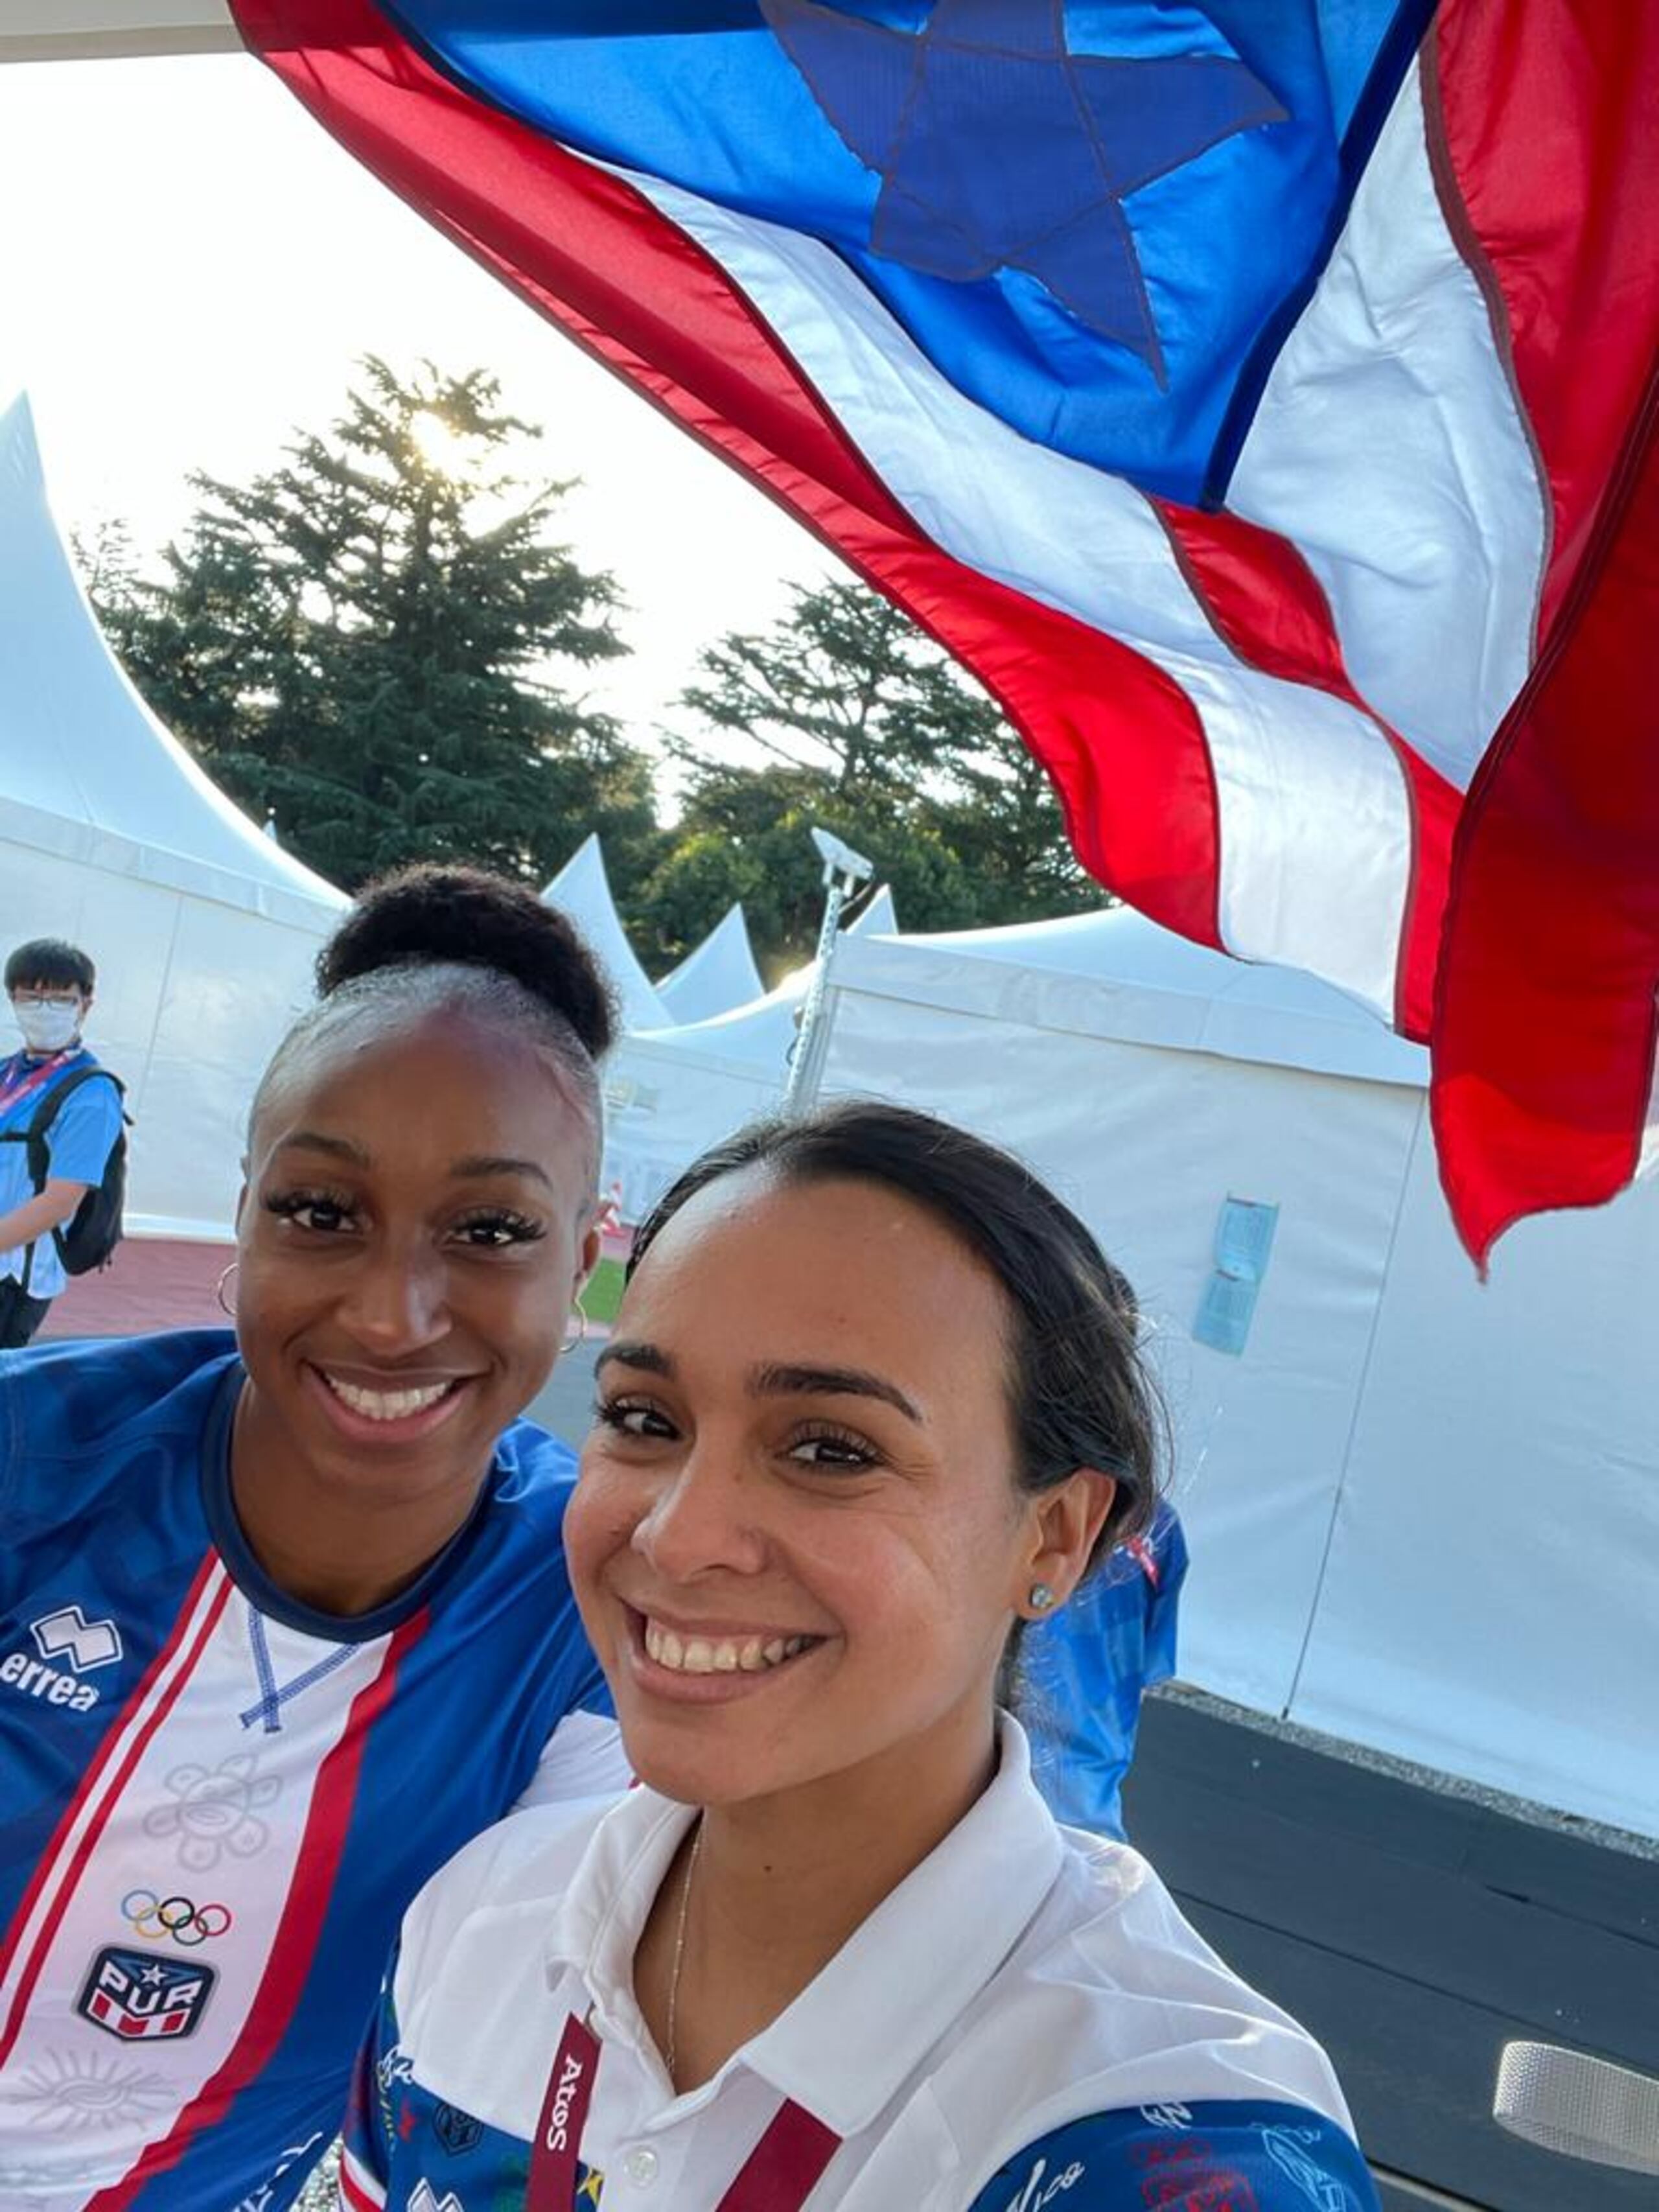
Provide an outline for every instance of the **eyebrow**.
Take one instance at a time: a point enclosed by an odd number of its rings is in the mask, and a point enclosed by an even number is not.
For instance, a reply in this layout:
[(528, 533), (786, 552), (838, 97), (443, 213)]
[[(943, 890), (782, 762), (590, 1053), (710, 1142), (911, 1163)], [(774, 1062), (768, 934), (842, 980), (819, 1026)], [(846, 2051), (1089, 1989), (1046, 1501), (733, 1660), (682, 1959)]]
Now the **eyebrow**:
[(454, 1163), (451, 1170), (451, 1176), (457, 1180), (514, 1176), (528, 1178), (539, 1182), (550, 1189), (553, 1188), (551, 1179), (543, 1167), (533, 1160), (502, 1155), (479, 1155), (467, 1157)]
[[(926, 1426), (924, 1417), (903, 1391), (878, 1375), (858, 1369), (811, 1364), (768, 1364), (751, 1370), (749, 1386), (753, 1394), (764, 1396), (817, 1395), (865, 1397), (887, 1403), (918, 1426)], [(657, 1346), (643, 1341), (612, 1340), (600, 1353), (595, 1370), (612, 1362), (670, 1378), (675, 1371), (673, 1360)]]
[(307, 1130), (300, 1130), (285, 1135), (275, 1148), (277, 1153), (298, 1148), (314, 1151), (367, 1168), (371, 1163), (367, 1150), (351, 1140)]
[(890, 1405), (917, 1425), (926, 1425), (922, 1414), (903, 1391), (876, 1373), (857, 1369), (790, 1364), (764, 1365), (753, 1371), (750, 1388), (760, 1395), (842, 1395), (872, 1398)]
[(646, 1342), (612, 1339), (603, 1346), (595, 1363), (595, 1372), (607, 1364), (615, 1363), (669, 1377), (673, 1374), (673, 1364), (667, 1355), (654, 1346)]
[[(550, 1189), (554, 1187), (546, 1171), (535, 1161), (509, 1156), (483, 1155), (469, 1156), (453, 1163), (448, 1173), (456, 1181), (507, 1176), (529, 1177)], [(371, 1156), (366, 1148), (353, 1140), (302, 1129), (283, 1137), (276, 1149), (280, 1152), (299, 1148), (315, 1151), (366, 1170), (373, 1165)]]

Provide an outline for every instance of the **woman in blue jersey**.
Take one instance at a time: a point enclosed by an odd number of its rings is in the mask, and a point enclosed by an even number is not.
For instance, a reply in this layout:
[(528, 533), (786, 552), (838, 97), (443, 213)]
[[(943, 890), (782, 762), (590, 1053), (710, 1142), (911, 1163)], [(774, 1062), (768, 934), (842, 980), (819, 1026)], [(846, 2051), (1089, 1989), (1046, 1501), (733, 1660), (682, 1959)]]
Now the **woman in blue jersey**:
[(320, 999), (279, 1047), (252, 1104), (233, 1285), (235, 1328), (6, 1354), (0, 1366), (0, 2196), (9, 2212), (275, 2212), (291, 2203), (337, 2125), (354, 2054), (401, 1911), (435, 1866), (520, 1801), (617, 1787), (625, 1776), (606, 1695), (572, 1601), (562, 1541), (571, 1455), (518, 1417), (556, 1360), (595, 1250), (600, 1112), (595, 1065), (612, 1035), (606, 988), (570, 926), (524, 889), (471, 870), (426, 868), (390, 879), (362, 899), (319, 958)]
[(346, 2207), (671, 2204), (676, 2211), (1140, 2212), (1148, 2205), (1367, 2212), (1376, 2202), (1325, 2057), (1297, 2025), (1238, 1980), (1184, 1922), (1149, 1865), (1124, 1844), (1059, 1827), (1032, 1784), (1025, 1735), (1006, 1705), (1024, 1627), (1063, 1608), (1104, 1551), (1146, 1527), (1155, 1507), (1158, 1419), (1128, 1288), (1079, 1220), (1010, 1157), (925, 1115), (859, 1102), (746, 1133), (690, 1169), (640, 1232), (623, 1310), (599, 1364), (598, 1416), (566, 1528), (578, 1598), (643, 1787), (611, 1808), (540, 1810), (474, 1842), (411, 1908), (355, 2098), (341, 2186)]

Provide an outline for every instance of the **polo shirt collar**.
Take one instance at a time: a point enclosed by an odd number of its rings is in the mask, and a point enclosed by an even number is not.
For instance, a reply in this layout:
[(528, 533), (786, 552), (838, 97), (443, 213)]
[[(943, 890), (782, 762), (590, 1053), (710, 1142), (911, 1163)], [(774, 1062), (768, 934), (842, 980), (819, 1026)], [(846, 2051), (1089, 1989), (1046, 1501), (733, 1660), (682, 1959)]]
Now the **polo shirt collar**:
[[(1063, 1839), (1030, 1779), (1029, 1745), (1017, 1721), (1000, 1716), (998, 1770), (987, 1790), (934, 1850), (904, 1880), (784, 2013), (680, 2105), (687, 2115), (712, 2100), (732, 2069), (744, 2066), (846, 2138), (867, 2129), (1000, 1967), (1048, 1893), (1063, 1859)], [(633, 1956), (652, 1902), (696, 1812), (640, 1786), (600, 1822), (557, 1911), (551, 1932), (550, 1965), (574, 1967), (587, 1984), (603, 2033), (650, 2048), (633, 1994)]]

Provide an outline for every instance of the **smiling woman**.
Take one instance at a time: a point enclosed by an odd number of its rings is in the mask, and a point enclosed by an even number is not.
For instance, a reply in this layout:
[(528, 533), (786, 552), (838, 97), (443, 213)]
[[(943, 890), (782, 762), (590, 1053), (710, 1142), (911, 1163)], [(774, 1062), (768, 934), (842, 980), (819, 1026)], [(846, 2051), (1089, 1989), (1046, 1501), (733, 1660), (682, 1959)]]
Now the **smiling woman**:
[(1104, 1550), (1147, 1524), (1155, 1507), (1158, 1422), (1128, 1286), (1077, 1218), (1015, 1160), (957, 1129), (896, 1107), (853, 1103), (739, 1135), (690, 1170), (641, 1230), (567, 1528), (574, 1586), (642, 1786), (610, 1810), (550, 1809), (477, 1839), (412, 1907), (358, 2086), (342, 2174), (351, 2208), (463, 2201), (565, 2209), (653, 2186), (676, 2212), (1140, 2212), (1149, 2204), (1364, 2212), (1376, 2202), (1324, 2055), (1294, 2023), (1235, 1977), (1186, 1924), (1151, 1867), (1127, 1845), (1057, 1826), (1032, 1784), (1025, 1733), (998, 1697), (1022, 1626), (1065, 1605)]
[[(366, 893), (320, 957), (319, 1000), (280, 1046), (253, 1102), (238, 1226), (235, 1328), (1, 1357), (0, 1494), (6, 1501), (0, 1569), (0, 1765), (7, 1815), (0, 1846), (0, 2197), (52, 2211), (289, 2206), (343, 2109), (353, 2048), (402, 1909), (434, 1867), (519, 1802), (616, 1788), (626, 1778), (607, 1697), (573, 1602), (562, 1541), (571, 1455), (518, 1416), (550, 1370), (598, 1245), (599, 1060), (612, 1035), (606, 988), (571, 926), (525, 889), (468, 869), (422, 868)], [(77, 2084), (73, 2124), (41, 2124), (69, 2066)]]

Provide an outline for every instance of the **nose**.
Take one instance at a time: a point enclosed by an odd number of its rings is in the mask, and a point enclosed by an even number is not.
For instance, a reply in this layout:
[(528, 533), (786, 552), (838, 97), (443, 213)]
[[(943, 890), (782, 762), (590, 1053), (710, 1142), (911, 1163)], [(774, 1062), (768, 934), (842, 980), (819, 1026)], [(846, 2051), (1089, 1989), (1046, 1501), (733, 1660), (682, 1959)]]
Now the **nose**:
[(430, 1347), (447, 1333), (451, 1324), (447, 1299), (447, 1277), (441, 1256), (424, 1240), (405, 1247), (386, 1239), (371, 1243), (356, 1260), (337, 1312), (342, 1326), (365, 1350), (381, 1360), (405, 1358)]
[(757, 1487), (745, 1477), (739, 1450), (721, 1446), (717, 1437), (694, 1437), (672, 1472), (665, 1474), (647, 1510), (635, 1526), (632, 1545), (665, 1583), (688, 1583), (721, 1571), (743, 1574), (757, 1572), (765, 1565), (769, 1544), (758, 1520), (760, 1507)]

